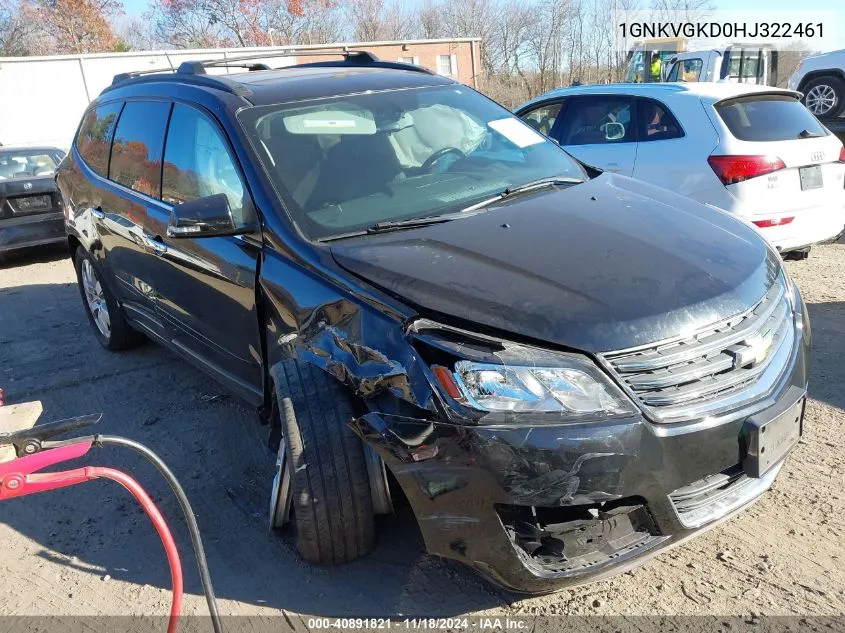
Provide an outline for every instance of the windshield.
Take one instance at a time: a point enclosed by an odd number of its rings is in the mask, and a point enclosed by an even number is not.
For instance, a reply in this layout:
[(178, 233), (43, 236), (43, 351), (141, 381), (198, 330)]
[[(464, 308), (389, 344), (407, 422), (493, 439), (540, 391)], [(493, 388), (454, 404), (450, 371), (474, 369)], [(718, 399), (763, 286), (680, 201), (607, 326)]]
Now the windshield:
[(41, 176), (49, 176), (53, 175), (61, 158), (61, 154), (57, 151), (33, 150), (9, 150), (0, 152), (0, 180), (7, 180), (19, 178), (31, 178)]
[(501, 107), (468, 88), (451, 85), (337, 97), (299, 103), (255, 107), (241, 111), (239, 118), (295, 221), (311, 239), (326, 239), (359, 231), (383, 222), (435, 216), (460, 210), (517, 186), (546, 178), (570, 178), (582, 180), (586, 177), (579, 164), (556, 145)]

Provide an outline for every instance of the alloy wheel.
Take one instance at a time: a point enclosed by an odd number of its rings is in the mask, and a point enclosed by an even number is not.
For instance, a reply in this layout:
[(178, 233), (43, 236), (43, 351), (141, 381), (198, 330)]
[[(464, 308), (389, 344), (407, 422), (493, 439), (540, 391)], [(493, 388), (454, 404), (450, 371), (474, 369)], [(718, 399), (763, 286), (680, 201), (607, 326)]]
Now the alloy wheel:
[(285, 439), (281, 438), (276, 461), (276, 473), (273, 480), (270, 504), (270, 529), (279, 529), (283, 527), (290, 521), (292, 494), (290, 470), (286, 454)]
[(822, 116), (833, 109), (837, 102), (837, 97), (835, 91), (831, 86), (825, 84), (821, 84), (814, 87), (807, 92), (805, 99), (806, 106), (815, 116)]
[(83, 259), (81, 267), (81, 273), (83, 288), (87, 304), (96, 325), (101, 334), (108, 339), (111, 333), (111, 322), (107, 304), (101, 283), (91, 263), (88, 259)]

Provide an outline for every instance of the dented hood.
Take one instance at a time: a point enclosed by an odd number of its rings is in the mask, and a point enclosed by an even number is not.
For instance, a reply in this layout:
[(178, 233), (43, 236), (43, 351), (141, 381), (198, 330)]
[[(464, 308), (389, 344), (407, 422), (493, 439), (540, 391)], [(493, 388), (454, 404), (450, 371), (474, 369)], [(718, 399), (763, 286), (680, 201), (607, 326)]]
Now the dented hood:
[(668, 338), (746, 310), (763, 297), (780, 270), (780, 264), (757, 233), (739, 220), (663, 189), (616, 175), (604, 174), (595, 179), (564, 190), (543, 190), (523, 195), (480, 214), (451, 222), (338, 242), (331, 249), (337, 264), (413, 306), (421, 313), (471, 329), (475, 325), (560, 346), (593, 352), (623, 349)]

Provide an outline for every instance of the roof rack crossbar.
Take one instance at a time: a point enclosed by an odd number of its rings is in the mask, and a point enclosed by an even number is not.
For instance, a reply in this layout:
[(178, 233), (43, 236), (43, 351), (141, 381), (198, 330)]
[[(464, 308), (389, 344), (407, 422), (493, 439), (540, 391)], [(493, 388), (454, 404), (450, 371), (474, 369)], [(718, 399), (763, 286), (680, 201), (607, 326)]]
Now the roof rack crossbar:
[(266, 53), (247, 55), (229, 58), (184, 62), (179, 67), (177, 72), (181, 74), (205, 74), (205, 69), (211, 67), (219, 67), (236, 66), (245, 67), (251, 70), (267, 70), (271, 69), (265, 64), (247, 64), (253, 60), (260, 60), (281, 57), (290, 57), (304, 54), (308, 56), (342, 56), (346, 60), (354, 59), (359, 62), (368, 63), (378, 62), (379, 60), (374, 54), (363, 50), (350, 50), (344, 47), (343, 49), (322, 49), (303, 51), (292, 49)]
[(169, 68), (152, 69), (120, 73), (114, 76), (110, 88), (128, 80), (161, 73), (174, 73), (166, 76), (175, 80), (180, 76), (193, 76), (195, 82), (207, 82), (215, 87), (240, 95), (249, 94), (248, 89), (224, 80), (224, 76), (216, 77), (208, 76), (206, 69), (213, 67), (234, 67), (245, 68), (251, 71), (274, 70), (265, 63), (257, 61), (270, 58), (302, 55), (323, 57), (340, 56), (344, 59), (310, 62), (282, 67), (276, 70), (310, 67), (363, 67), (386, 68), (424, 73), (432, 75), (437, 74), (426, 68), (411, 64), (381, 60), (371, 52), (363, 50), (351, 50), (346, 47), (330, 48), (323, 49), (311, 49), (304, 51), (290, 49), (281, 51), (228, 58), (181, 62), (177, 69)]
[(344, 62), (329, 61), (309, 62), (283, 68), (282, 70), (286, 69), (316, 67), (331, 67), (344, 66), (380, 68), (386, 68), (416, 72), (432, 75), (437, 75), (434, 71), (421, 66), (399, 62), (394, 62), (381, 60), (369, 61), (363, 61), (352, 58), (342, 61)]

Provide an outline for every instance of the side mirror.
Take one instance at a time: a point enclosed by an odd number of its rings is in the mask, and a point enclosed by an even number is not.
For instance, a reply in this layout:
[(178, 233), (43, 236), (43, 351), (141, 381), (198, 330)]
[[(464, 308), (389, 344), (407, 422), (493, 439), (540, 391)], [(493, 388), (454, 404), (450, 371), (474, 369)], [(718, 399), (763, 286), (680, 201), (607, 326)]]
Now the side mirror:
[(167, 235), (174, 238), (187, 237), (199, 237), (232, 234), (235, 230), (227, 196), (223, 194), (213, 195), (183, 202), (173, 206), (167, 231)]
[(604, 125), (604, 132), (606, 140), (611, 141), (615, 141), (624, 138), (625, 134), (625, 128), (623, 124), (618, 122), (609, 122)]

